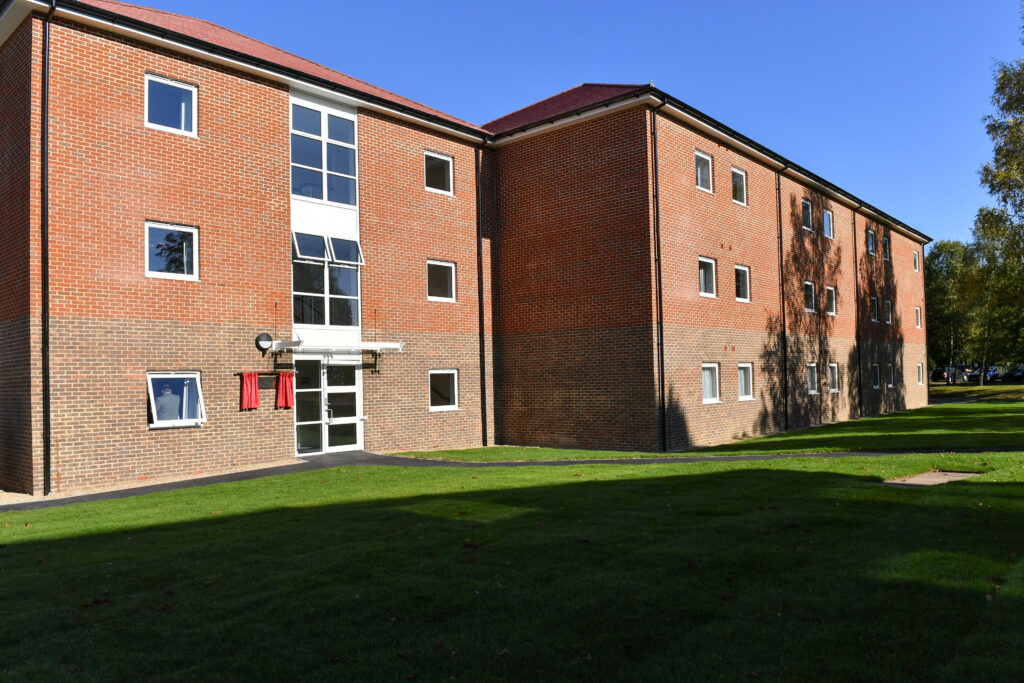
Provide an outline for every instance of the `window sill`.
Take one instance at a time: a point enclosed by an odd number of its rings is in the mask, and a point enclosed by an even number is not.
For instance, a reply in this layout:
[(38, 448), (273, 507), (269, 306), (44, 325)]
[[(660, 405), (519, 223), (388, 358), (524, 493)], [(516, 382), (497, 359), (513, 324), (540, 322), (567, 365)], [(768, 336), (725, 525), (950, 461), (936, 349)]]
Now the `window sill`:
[(803, 225), (802, 224), (802, 229), (806, 231), (811, 232), (813, 233), (813, 229), (814, 228)]
[(839, 390), (840, 389), (830, 389), (829, 393), (832, 394), (836, 394), (840, 393)]
[(739, 403), (740, 402), (746, 402), (753, 401), (755, 397), (751, 396), (742, 396), (738, 398)]
[(813, 309), (805, 308), (805, 312), (808, 313), (816, 313), (816, 309)]
[(429, 412), (446, 412), (455, 411), (459, 410), (459, 406), (455, 405), (456, 406), (432, 406), (429, 408)]
[(748, 298), (737, 298), (735, 299), (737, 302), (746, 303), (751, 303), (751, 300)]
[(808, 391), (808, 395), (819, 395), (820, 392), (816, 391)]
[(827, 315), (832, 317), (836, 317), (838, 313), (834, 312), (827, 312)]
[(196, 131), (187, 131), (164, 126), (157, 124), (151, 123), (147, 121), (145, 124), (146, 128), (153, 130), (170, 133), (185, 137), (196, 139), (199, 137)]
[(881, 388), (880, 386), (876, 385), (872, 387), (875, 390), (880, 390)]
[(713, 293), (709, 293), (699, 292), (699, 296), (706, 298), (717, 298), (717, 295)]
[(446, 191), (438, 189), (424, 186), (425, 191), (450, 197), (454, 197), (454, 191)]
[(702, 403), (704, 404), (702, 405), (720, 404), (721, 403), (721, 399), (703, 399)]
[(834, 239), (833, 235), (825, 234), (824, 233), (824, 237), (830, 240), (834, 240)]
[(448, 298), (427, 296), (427, 301), (453, 303), (457, 303), (457, 300), (454, 298)]
[(203, 421), (190, 420), (186, 421), (177, 421), (172, 423), (156, 424), (149, 424), (147, 429), (154, 430), (160, 430), (178, 428), (197, 428), (203, 425)]
[(711, 189), (705, 188), (699, 185), (695, 185), (696, 189), (701, 191), (710, 195), (714, 195), (714, 193), (713, 189)]
[(196, 275), (196, 276), (181, 275), (147, 271), (145, 275), (147, 278), (156, 279), (174, 280), (183, 281), (200, 282), (200, 278)]
[(737, 200), (733, 199), (733, 203), (737, 205), (741, 206), (745, 208), (748, 208), (748, 204), (745, 202), (741, 202)]

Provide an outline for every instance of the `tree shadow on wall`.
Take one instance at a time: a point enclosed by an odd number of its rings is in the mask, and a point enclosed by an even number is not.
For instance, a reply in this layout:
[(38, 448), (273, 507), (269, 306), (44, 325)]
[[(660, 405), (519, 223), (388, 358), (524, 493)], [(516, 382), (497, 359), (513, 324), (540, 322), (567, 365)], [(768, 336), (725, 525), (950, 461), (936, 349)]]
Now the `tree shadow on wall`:
[[(906, 389), (904, 381), (904, 338), (902, 332), (902, 317), (899, 313), (896, 283), (892, 261), (884, 256), (883, 240), (891, 240), (890, 230), (868, 219), (863, 230), (858, 225), (858, 238), (871, 229), (877, 238), (874, 256), (862, 249), (858, 261), (858, 274), (861, 290), (861, 299), (857, 310), (860, 328), (860, 348), (851, 350), (849, 361), (851, 367), (860, 367), (861, 381), (862, 410), (866, 415), (898, 411), (906, 408)], [(872, 300), (877, 301), (877, 316), (875, 316)]]

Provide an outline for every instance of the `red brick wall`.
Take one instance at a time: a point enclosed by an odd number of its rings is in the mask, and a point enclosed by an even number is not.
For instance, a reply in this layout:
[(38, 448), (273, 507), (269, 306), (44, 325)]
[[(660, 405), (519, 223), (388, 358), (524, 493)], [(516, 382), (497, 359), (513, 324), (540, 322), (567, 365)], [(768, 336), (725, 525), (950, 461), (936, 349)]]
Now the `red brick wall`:
[(497, 150), (499, 221), (499, 243), (495, 277), (498, 438), (501, 443), (609, 448), (658, 448), (657, 420), (648, 161), (646, 110), (631, 108), (509, 144)]
[[(238, 371), (273, 371), (271, 357), (263, 359), (252, 344), (257, 332), (290, 330), (291, 275), (290, 271), (288, 93), (284, 88), (77, 25), (57, 23), (52, 32), (51, 93), (51, 281), (54, 491), (68, 491), (123, 485), (150, 478), (179, 477), (290, 458), (294, 453), (291, 410), (274, 411), (271, 392), (264, 391), (259, 411), (240, 413)], [(146, 371), (200, 370), (208, 419), (201, 428), (149, 430), (147, 424)], [(199, 282), (146, 278), (145, 273), (145, 220), (199, 226)], [(198, 138), (192, 138), (144, 127), (144, 77), (147, 72), (198, 85)]]
[[(404, 354), (388, 352), (378, 363), (379, 374), (364, 370), (365, 447), (379, 452), (440, 447), (469, 447), (483, 444), (480, 345), (490, 346), (490, 239), (478, 255), (477, 224), (477, 147), (470, 143), (432, 133), (421, 128), (361, 110), (359, 117), (360, 237), (366, 263), (362, 275), (363, 338), (369, 340), (405, 342)], [(459, 410), (430, 412), (428, 374), (431, 369), (458, 369)], [(456, 263), (456, 302), (427, 301), (427, 259)], [(428, 191), (424, 188), (424, 151), (446, 154), (453, 159), (453, 192), (450, 196)], [(485, 328), (480, 327), (479, 259), (483, 265)], [(486, 411), (493, 417), (493, 405)]]
[(37, 25), (31, 20), (25, 20), (0, 47), (0, 140), (0, 225), (0, 288), (5, 294), (0, 300), (0, 374), (4, 379), (5, 390), (0, 397), (0, 489), (24, 491), (31, 490), (35, 467), (32, 460), (31, 432), (33, 421), (31, 394), (30, 269), (30, 233), (38, 223), (38, 101), (32, 86), (38, 86), (41, 73), (41, 46)]

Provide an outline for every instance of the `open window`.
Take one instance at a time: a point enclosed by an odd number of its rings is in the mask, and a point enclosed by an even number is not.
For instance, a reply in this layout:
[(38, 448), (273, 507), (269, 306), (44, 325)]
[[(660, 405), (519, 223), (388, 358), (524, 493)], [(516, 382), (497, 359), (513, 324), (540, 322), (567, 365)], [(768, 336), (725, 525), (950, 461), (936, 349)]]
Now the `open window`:
[(197, 98), (197, 89), (195, 85), (183, 83), (147, 73), (145, 77), (145, 127), (181, 134), (196, 138)]
[(320, 234), (293, 232), (293, 243), (295, 254), (293, 262), (293, 324), (339, 327), (358, 327), (360, 318), (360, 276), (359, 269), (364, 263), (358, 241), (329, 237)]
[(149, 400), (150, 428), (164, 428), (198, 426), (205, 422), (206, 418), (199, 372), (147, 372), (147, 385)]

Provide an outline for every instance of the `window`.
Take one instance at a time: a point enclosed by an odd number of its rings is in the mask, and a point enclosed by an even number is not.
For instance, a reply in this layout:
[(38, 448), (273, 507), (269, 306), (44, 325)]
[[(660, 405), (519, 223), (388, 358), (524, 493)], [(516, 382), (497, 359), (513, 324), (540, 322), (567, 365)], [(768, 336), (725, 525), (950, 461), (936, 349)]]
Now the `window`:
[(882, 240), (883, 256), (884, 260), (890, 260), (890, 238), (887, 236), (883, 236)]
[(816, 312), (816, 307), (815, 286), (812, 282), (806, 281), (804, 283), (804, 294), (805, 312)]
[(826, 286), (826, 313), (831, 316), (836, 316), (836, 297), (835, 288), (831, 286)]
[(701, 296), (712, 297), (716, 297), (715, 260), (703, 257), (699, 257), (699, 292)]
[(749, 267), (737, 265), (735, 267), (735, 280), (736, 300), (743, 302), (750, 302), (750, 296)]
[(919, 252), (915, 250), (913, 253), (913, 269), (915, 272), (919, 272)]
[(447, 156), (428, 151), (424, 153), (425, 169), (425, 188), (430, 191), (451, 195), (453, 193), (452, 186), (452, 158)]
[(825, 236), (830, 239), (833, 239), (833, 229), (832, 222), (833, 216), (832, 211), (826, 209), (823, 213), (823, 232)]
[(837, 363), (829, 363), (828, 367), (829, 379), (829, 387), (830, 393), (839, 393), (839, 375)]
[(885, 308), (886, 324), (892, 325), (892, 302), (889, 300), (885, 300)]
[(924, 369), (922, 363), (917, 363), (917, 381), (918, 385), (924, 385)]
[(429, 410), (433, 412), (439, 411), (458, 410), (458, 370), (430, 370), (429, 375)]
[(206, 419), (199, 372), (149, 372), (147, 376), (147, 386), (149, 398), (150, 428), (159, 428), (200, 426)]
[(146, 277), (197, 281), (199, 277), (198, 270), (198, 230), (193, 227), (146, 222)]
[(894, 365), (890, 363), (887, 367), (887, 373), (888, 379), (887, 386), (890, 388), (894, 387), (895, 380), (894, 369)]
[(305, 325), (327, 325), (337, 327), (355, 327), (359, 325), (359, 268), (363, 261), (358, 243), (351, 240), (327, 237), (319, 234), (295, 232), (293, 236), (293, 323)]
[(876, 297), (870, 297), (870, 319), (874, 322), (878, 322), (878, 302)]
[(732, 197), (734, 202), (745, 206), (747, 202), (746, 172), (734, 167), (732, 169)]
[(740, 363), (738, 366), (738, 400), (743, 401), (748, 401), (753, 400), (752, 381), (752, 363)]
[(813, 230), (813, 210), (812, 203), (806, 199), (802, 199), (802, 220), (801, 224), (804, 229), (809, 230)]
[(702, 366), (702, 395), (704, 404), (719, 403), (718, 367), (718, 363), (704, 363)]
[(292, 195), (355, 207), (357, 200), (355, 129), (355, 119), (341, 116), (311, 106), (293, 103), (291, 129), (291, 171)]
[(881, 389), (880, 367), (877, 363), (872, 366), (873, 372), (873, 389)]
[(711, 156), (699, 151), (695, 151), (696, 179), (696, 186), (700, 189), (704, 190), (708, 192), (713, 192), (713, 183), (712, 176), (713, 162)]
[(875, 234), (873, 230), (867, 230), (867, 250), (868, 254), (874, 255), (876, 253), (876, 249)]
[(922, 323), (921, 308), (919, 307), (915, 307), (915, 314), (916, 328), (920, 329), (922, 327)]
[(806, 367), (807, 369), (807, 377), (808, 395), (815, 395), (819, 393), (818, 389), (817, 368), (815, 363), (808, 363)]
[(151, 128), (196, 137), (197, 101), (197, 90), (196, 86), (179, 82), (153, 75), (147, 74), (145, 78), (145, 126)]
[(455, 263), (427, 260), (427, 299), (433, 301), (455, 302)]

